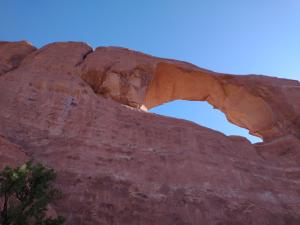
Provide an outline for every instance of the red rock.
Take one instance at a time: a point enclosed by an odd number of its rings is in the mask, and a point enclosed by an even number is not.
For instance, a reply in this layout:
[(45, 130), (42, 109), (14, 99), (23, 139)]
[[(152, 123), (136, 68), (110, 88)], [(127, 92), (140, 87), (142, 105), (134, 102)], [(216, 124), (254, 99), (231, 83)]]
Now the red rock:
[(241, 136), (235, 135), (231, 135), (227, 137), (233, 141), (238, 142), (242, 142), (250, 144), (252, 143), (246, 138)]
[(10, 142), (2, 136), (0, 134), (0, 170), (7, 166), (11, 166), (14, 167), (19, 166), (23, 164), (28, 160), (28, 156), (26, 155), (24, 151), (21, 147)]
[(7, 42), (1, 41), (0, 44), (0, 76), (5, 73), (19, 66), (22, 61), (25, 57), (37, 49), (29, 43), (25, 41), (15, 42)]
[(82, 70), (80, 75), (93, 89), (97, 93), (118, 101), (124, 104), (140, 108), (149, 108), (177, 99), (207, 101), (216, 108), (224, 112), (228, 120), (237, 125), (248, 129), (250, 133), (259, 137), (269, 140), (291, 134), (300, 137), (300, 84), (298, 81), (253, 75), (241, 76), (222, 74), (199, 68), (193, 65), (183, 62), (158, 58), (121, 48), (111, 47), (105, 48), (101, 47), (96, 49), (93, 53), (89, 54), (81, 65)]
[[(93, 52), (85, 43), (51, 43), (27, 56), (19, 67), (0, 77), (0, 132), (10, 140), (24, 148), (27, 154), (36, 160), (54, 168), (58, 173), (57, 186), (63, 189), (64, 199), (53, 206), (55, 210), (66, 217), (68, 225), (122, 224), (127, 225), (236, 225), (240, 224), (255, 225), (300, 225), (299, 168), (299, 82), (262, 76), (239, 76), (219, 74), (182, 62), (157, 58), (129, 50), (115, 47), (98, 48)], [(191, 100), (206, 100), (223, 111), (232, 122), (247, 128), (253, 133), (264, 138), (265, 142), (254, 145), (240, 138), (226, 136), (219, 132), (185, 121), (151, 114), (137, 108), (150, 108), (168, 101), (181, 98)]]

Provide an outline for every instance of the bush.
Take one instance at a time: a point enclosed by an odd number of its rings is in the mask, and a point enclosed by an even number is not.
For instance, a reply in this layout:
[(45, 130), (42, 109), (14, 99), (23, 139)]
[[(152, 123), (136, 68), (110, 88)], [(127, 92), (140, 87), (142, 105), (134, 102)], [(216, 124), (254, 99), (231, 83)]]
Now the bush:
[(52, 218), (46, 218), (47, 207), (50, 202), (61, 197), (61, 192), (53, 187), (52, 182), (56, 179), (56, 175), (53, 169), (49, 169), (40, 164), (33, 165), (30, 161), (20, 167), (14, 169), (10, 167), (4, 168), (0, 173), (0, 202), (2, 205), (1, 210), (0, 221), (2, 225), (60, 225), (64, 224), (64, 218), (60, 216), (54, 219)]

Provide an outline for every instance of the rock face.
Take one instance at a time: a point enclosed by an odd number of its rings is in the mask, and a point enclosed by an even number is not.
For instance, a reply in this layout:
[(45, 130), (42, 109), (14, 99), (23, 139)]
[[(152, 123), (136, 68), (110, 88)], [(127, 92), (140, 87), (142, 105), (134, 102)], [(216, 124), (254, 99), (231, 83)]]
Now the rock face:
[(5, 73), (18, 67), (23, 59), (29, 54), (37, 49), (27, 42), (23, 41), (17, 42), (6, 42), (0, 41), (0, 57), (1, 55), (0, 62), (0, 75)]
[(220, 109), (226, 115), (228, 120), (237, 125), (248, 129), (251, 134), (258, 136), (266, 140), (272, 140), (279, 137), (291, 134), (300, 138), (300, 85), (298, 81), (288, 80), (255, 75), (241, 76), (217, 73), (199, 68), (193, 65), (183, 62), (158, 58), (121, 48), (111, 47), (106, 48), (100, 47), (86, 57), (81, 66), (79, 74), (93, 89), (95, 93), (100, 94), (118, 101), (124, 104), (139, 108), (150, 108), (174, 100), (179, 99), (199, 101), (207, 101), (216, 108)]
[(29, 159), (24, 151), (21, 147), (10, 142), (0, 135), (0, 167), (1, 171), (5, 166), (10, 166), (14, 167), (24, 163)]
[[(110, 47), (99, 47), (94, 50), (84, 43), (69, 42), (63, 43), (53, 43), (38, 49), (25, 42), (0, 44), (0, 63), (2, 74), (0, 78), (0, 133), (4, 136), (0, 141), (1, 166), (8, 162), (16, 165), (25, 161), (27, 157), (53, 167), (58, 173), (57, 186), (64, 190), (64, 199), (52, 206), (55, 210), (66, 217), (68, 225), (206, 225), (300, 225), (300, 83), (295, 81), (255, 75), (241, 76), (215, 73), (184, 62), (158, 58), (122, 48)], [(145, 110), (175, 99), (207, 101), (225, 113), (230, 121), (249, 130), (252, 134), (262, 137), (265, 142), (254, 145), (238, 137), (228, 137), (216, 131), (185, 121), (151, 114)], [(22, 54), (22, 59), (17, 63), (10, 63), (13, 57)]]

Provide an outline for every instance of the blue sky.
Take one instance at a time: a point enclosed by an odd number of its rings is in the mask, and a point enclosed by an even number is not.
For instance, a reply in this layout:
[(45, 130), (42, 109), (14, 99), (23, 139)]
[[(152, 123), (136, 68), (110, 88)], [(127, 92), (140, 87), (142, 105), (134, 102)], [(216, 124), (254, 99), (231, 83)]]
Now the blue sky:
[[(25, 39), (40, 47), (50, 42), (59, 41), (84, 41), (94, 47), (111, 45), (127, 47), (157, 56), (177, 59), (191, 62), (201, 67), (220, 72), (240, 74), (255, 73), (300, 80), (300, 0), (150, 0), (94, 0), (82, 1), (76, 0), (0, 0), (0, 39), (12, 41)], [(244, 135), (241, 130), (223, 125), (226, 121), (224, 116), (204, 103), (178, 101), (161, 106), (153, 110), (155, 112), (188, 119), (228, 134), (232, 133)]]

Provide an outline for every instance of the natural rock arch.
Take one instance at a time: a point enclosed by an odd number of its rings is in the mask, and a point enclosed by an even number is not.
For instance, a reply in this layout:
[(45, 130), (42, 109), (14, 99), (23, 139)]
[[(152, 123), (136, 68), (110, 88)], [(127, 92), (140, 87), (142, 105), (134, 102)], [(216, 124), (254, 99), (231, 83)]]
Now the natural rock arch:
[[(299, 133), (300, 121), (299, 82), (261, 76), (238, 76), (222, 74), (202, 69), (187, 63), (157, 58), (121, 48), (98, 48), (94, 51), (87, 44), (74, 42), (50, 44), (38, 50), (26, 43), (0, 43), (0, 73), (0, 136), (2, 163), (20, 163), (29, 156), (55, 169), (59, 175), (57, 182), (65, 194), (64, 199), (55, 206), (56, 210), (69, 216), (66, 224), (83, 224), (87, 225), (116, 223), (121, 224), (211, 224), (223, 221), (228, 224), (300, 224), (299, 201)], [(242, 124), (240, 113), (246, 111), (249, 118), (245, 124), (264, 137), (267, 142), (253, 145), (237, 139), (232, 139), (212, 130), (189, 123), (142, 112), (133, 108), (151, 107), (174, 98), (205, 99), (226, 112), (229, 117), (233, 112), (237, 123)], [(253, 106), (255, 102), (250, 99), (261, 101), (269, 107), (272, 121), (269, 128), (262, 120), (265, 130), (256, 130), (254, 117)], [(118, 103), (102, 98), (105, 96), (132, 107), (125, 107)]]
[(259, 137), (263, 135), (256, 131), (260, 131), (265, 130), (273, 124), (273, 120), (272, 111), (268, 105), (262, 99), (248, 93), (245, 88), (224, 82), (217, 76), (205, 71), (186, 71), (165, 63), (159, 64), (156, 72), (147, 92), (145, 100), (145, 106), (149, 109), (153, 107), (170, 101), (178, 99), (200, 101), (206, 101), (214, 107), (221, 110), (226, 116), (229, 121), (239, 126), (250, 130), (250, 133)]
[[(37, 50), (27, 42), (19, 42), (13, 43), (1, 42), (2, 50), (5, 54), (4, 60), (0, 60), (0, 75), (18, 67), (23, 70), (29, 70), (33, 73), (54, 74), (76, 74), (89, 84), (95, 93), (133, 107), (148, 109), (163, 103), (177, 99), (207, 101), (216, 108), (224, 112), (229, 121), (241, 127), (248, 129), (251, 134), (262, 137), (266, 142), (280, 137), (290, 135), (300, 138), (300, 86), (299, 81), (283, 79), (272, 77), (253, 75), (240, 76), (213, 72), (185, 62), (159, 58), (123, 48), (113, 47), (99, 47), (94, 50), (85, 43), (75, 42), (65, 42), (51, 43)], [(42, 70), (40, 65), (46, 65)]]
[(300, 96), (300, 85), (298, 81), (289, 80), (257, 75), (249, 75), (241, 76), (218, 73), (197, 67), (191, 64), (179, 61), (159, 58), (122, 48), (114, 47), (99, 47), (93, 52), (89, 54), (81, 65), (80, 75), (85, 81), (91, 85), (95, 92), (130, 106), (145, 109), (149, 109), (156, 106), (176, 99), (189, 100), (206, 101), (223, 112), (229, 121), (241, 127), (248, 129), (251, 134), (262, 138), (266, 141), (291, 134), (299, 138), (300, 136), (300, 103), (296, 101)]

